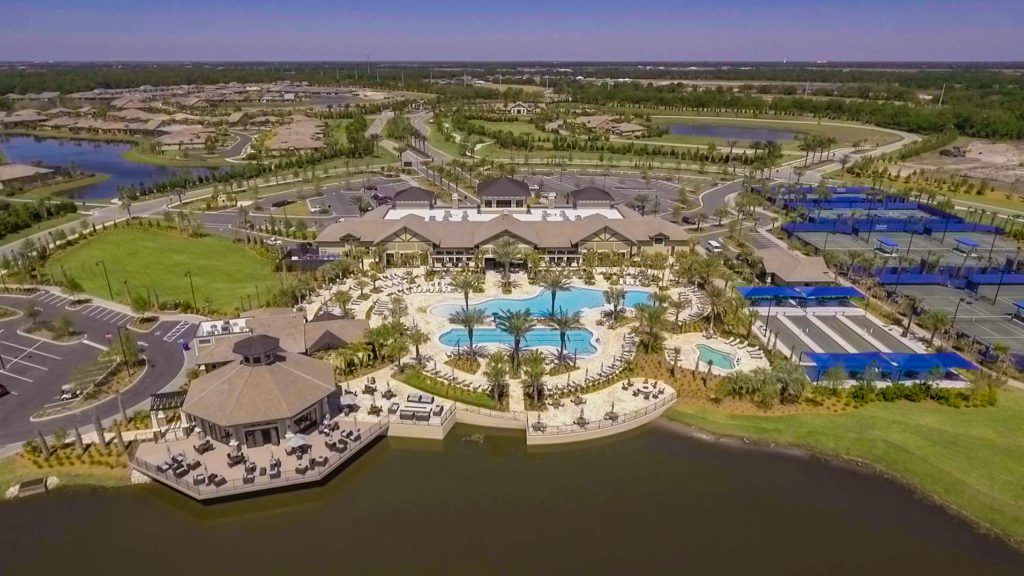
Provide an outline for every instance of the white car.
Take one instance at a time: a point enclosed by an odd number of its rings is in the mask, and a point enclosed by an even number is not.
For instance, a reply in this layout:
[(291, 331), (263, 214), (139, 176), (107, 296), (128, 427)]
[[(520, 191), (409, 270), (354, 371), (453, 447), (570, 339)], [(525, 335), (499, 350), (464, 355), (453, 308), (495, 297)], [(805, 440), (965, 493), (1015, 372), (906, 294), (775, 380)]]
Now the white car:
[(265, 241), (266, 244), (274, 246), (282, 244), (282, 241), (275, 236), (272, 236)]
[(528, 188), (531, 192), (535, 192), (539, 190), (540, 189), (539, 185), (535, 184), (530, 184)]

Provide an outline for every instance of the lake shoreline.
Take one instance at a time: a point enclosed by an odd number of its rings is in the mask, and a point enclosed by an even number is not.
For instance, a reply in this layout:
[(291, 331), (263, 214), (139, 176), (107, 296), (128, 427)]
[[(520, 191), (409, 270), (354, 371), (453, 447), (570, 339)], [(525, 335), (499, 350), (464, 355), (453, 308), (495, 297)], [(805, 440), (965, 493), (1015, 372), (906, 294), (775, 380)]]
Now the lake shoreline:
[(875, 475), (896, 483), (910, 490), (917, 497), (942, 508), (980, 532), (1004, 542), (1024, 554), (1024, 542), (998, 529), (963, 509), (931, 492), (909, 478), (867, 460), (843, 456), (809, 447), (727, 434), (718, 434), (674, 418), (670, 415), (679, 409), (671, 408), (665, 416), (655, 421), (654, 425), (677, 434), (708, 443), (735, 449), (745, 449), (773, 453), (795, 458), (820, 461), (849, 471)]

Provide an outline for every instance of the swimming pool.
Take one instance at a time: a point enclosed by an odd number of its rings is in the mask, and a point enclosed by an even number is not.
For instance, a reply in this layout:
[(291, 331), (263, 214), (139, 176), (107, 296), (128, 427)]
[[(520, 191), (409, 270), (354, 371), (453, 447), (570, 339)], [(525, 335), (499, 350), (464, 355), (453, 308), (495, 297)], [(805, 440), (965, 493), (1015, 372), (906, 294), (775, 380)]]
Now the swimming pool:
[(716, 367), (726, 370), (732, 370), (736, 368), (735, 362), (732, 355), (714, 348), (705, 344), (695, 344), (699, 354), (699, 359), (705, 363), (709, 363)]
[[(506, 298), (490, 299), (470, 306), (482, 309), (489, 315), (496, 314), (506, 310), (516, 311), (529, 309), (536, 317), (550, 311), (551, 305), (550, 291), (544, 289), (533, 297), (518, 299)], [(575, 287), (565, 292), (559, 292), (556, 297), (556, 307), (571, 313), (577, 311), (605, 306), (604, 291), (596, 289)], [(631, 308), (650, 301), (651, 292), (639, 290), (628, 290), (625, 294), (625, 306)], [(431, 308), (430, 313), (436, 317), (447, 318), (454, 312), (462, 308), (464, 304), (442, 304)]]
[[(569, 355), (575, 353), (582, 357), (594, 354), (597, 350), (593, 342), (593, 333), (585, 329), (571, 331), (567, 333), (566, 351)], [(547, 328), (538, 328), (529, 332), (522, 343), (523, 348), (550, 347), (556, 349), (560, 346), (559, 331)], [(474, 345), (498, 344), (511, 347), (512, 339), (508, 334), (495, 328), (484, 328), (474, 330)], [(455, 328), (442, 333), (439, 338), (439, 343), (453, 348), (468, 345), (468, 336), (466, 330), (462, 328)]]

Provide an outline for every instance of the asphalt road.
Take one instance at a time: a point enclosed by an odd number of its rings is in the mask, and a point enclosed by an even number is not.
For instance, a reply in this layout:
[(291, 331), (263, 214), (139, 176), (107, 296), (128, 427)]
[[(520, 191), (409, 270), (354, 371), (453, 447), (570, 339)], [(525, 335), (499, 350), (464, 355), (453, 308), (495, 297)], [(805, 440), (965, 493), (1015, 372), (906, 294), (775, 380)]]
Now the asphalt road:
[[(35, 435), (37, 431), (48, 434), (60, 428), (68, 429), (75, 425), (90, 426), (93, 416), (93, 410), (40, 422), (31, 422), (29, 416), (57, 398), (63, 385), (79, 370), (90, 365), (108, 344), (107, 335), (116, 346), (117, 328), (131, 321), (131, 315), (99, 305), (86, 305), (77, 310), (67, 310), (68, 299), (45, 291), (32, 297), (0, 296), (0, 304), (19, 310), (23, 310), (29, 300), (42, 310), (40, 321), (52, 321), (64, 312), (71, 317), (77, 330), (87, 335), (85, 341), (67, 345), (61, 345), (18, 334), (17, 330), (30, 322), (23, 317), (0, 322), (0, 353), (8, 369), (0, 371), (0, 379), (13, 393), (0, 400), (0, 445), (22, 441)], [(181, 371), (185, 358), (179, 340), (191, 338), (196, 328), (195, 324), (175, 321), (163, 321), (147, 334), (133, 333), (149, 364), (142, 378), (121, 395), (126, 411), (145, 401), (172, 381)], [(95, 406), (96, 413), (102, 420), (118, 414), (117, 400), (113, 397)]]
[(254, 141), (252, 136), (243, 132), (233, 131), (230, 133), (238, 138), (238, 140), (234, 144), (222, 152), (222, 156), (229, 159), (241, 156), (247, 147)]

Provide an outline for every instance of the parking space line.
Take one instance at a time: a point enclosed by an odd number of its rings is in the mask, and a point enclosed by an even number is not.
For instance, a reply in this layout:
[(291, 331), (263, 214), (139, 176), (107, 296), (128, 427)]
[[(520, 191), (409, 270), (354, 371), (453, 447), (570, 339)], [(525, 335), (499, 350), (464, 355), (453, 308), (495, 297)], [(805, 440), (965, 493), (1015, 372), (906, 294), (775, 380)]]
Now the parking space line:
[(31, 352), (57, 360), (62, 360), (59, 356), (54, 355), (37, 350), (36, 347), (42, 342), (37, 342), (32, 348), (28, 348), (12, 343), (6, 341), (0, 340), (0, 344), (7, 345), (27, 352)]
[(111, 309), (106, 309), (105, 312), (97, 316), (97, 318), (103, 321), (107, 321), (110, 318), (114, 316), (117, 312)]
[(31, 383), (33, 382), (33, 381), (29, 379), (9, 372), (5, 370), (0, 370), (0, 374), (2, 374), (15, 378)]
[(24, 364), (33, 368), (39, 369), (44, 371), (48, 371), (48, 369), (44, 367), (22, 360), (20, 356), (16, 358), (9, 356), (4, 356), (0, 355), (0, 356), (6, 360), (6, 365), (12, 365), (16, 363)]

